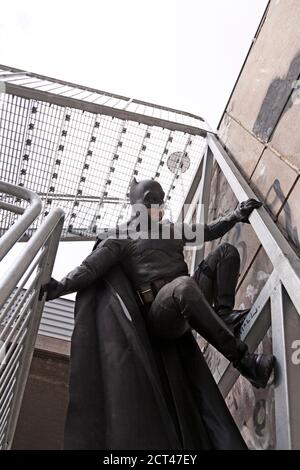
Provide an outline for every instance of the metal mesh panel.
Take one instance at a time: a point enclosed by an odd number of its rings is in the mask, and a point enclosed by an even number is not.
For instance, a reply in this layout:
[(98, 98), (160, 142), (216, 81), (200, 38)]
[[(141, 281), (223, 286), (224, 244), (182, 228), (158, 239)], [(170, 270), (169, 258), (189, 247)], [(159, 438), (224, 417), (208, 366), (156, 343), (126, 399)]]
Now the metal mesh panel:
[[(166, 193), (170, 218), (175, 220), (179, 213), (204, 150), (205, 140), (202, 136), (138, 122), (137, 121), (55, 104), (35, 99), (29, 99), (3, 92), (0, 107), (0, 179), (23, 186), (36, 192), (43, 200), (43, 211), (30, 230), (35, 230), (53, 206), (61, 206), (66, 214), (62, 238), (92, 238), (100, 231), (124, 220), (129, 216), (128, 193), (132, 177), (136, 176), (137, 180), (153, 178), (161, 183)], [(1, 234), (14, 222), (16, 215), (12, 214), (6, 215), (3, 210), (0, 216)], [(91, 91), (78, 89), (81, 98), (91, 98)], [(57, 84), (61, 94), (70, 95), (68, 87)], [(29, 86), (28, 78), (15, 77), (13, 81), (24, 82)], [(108, 106), (110, 100), (120, 98), (107, 95), (105, 102)], [(10, 197), (5, 202), (25, 204)], [(45, 83), (34, 83), (34, 87), (44, 87)], [(147, 107), (135, 102), (135, 107)], [(55, 87), (53, 82), (48, 82), (47, 86)], [(169, 110), (164, 110), (164, 114), (173, 114)], [(31, 76), (30, 81), (32, 87), (34, 80)]]
[(200, 127), (210, 131), (208, 124), (201, 117), (185, 112), (150, 103), (143, 102), (143, 101), (114, 94), (106, 92), (100, 90), (55, 79), (1, 65), (0, 68), (0, 78), (4, 79), (6, 83), (14, 87), (21, 87), (39, 92), (43, 92), (64, 98), (71, 98), (77, 100), (93, 103), (112, 109), (119, 110), (126, 110), (133, 113), (137, 113), (141, 115), (178, 123), (189, 126)]

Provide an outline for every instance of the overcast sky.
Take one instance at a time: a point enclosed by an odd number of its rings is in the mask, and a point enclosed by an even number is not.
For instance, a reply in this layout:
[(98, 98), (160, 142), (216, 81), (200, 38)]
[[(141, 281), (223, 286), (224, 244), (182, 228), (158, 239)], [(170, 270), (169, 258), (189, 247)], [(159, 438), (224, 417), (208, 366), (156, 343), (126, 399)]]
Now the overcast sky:
[[(0, 18), (0, 63), (111, 92), (188, 111), (205, 117), (211, 126), (216, 127), (226, 104), (261, 18), (268, 0), (50, 0), (10, 0), (1, 3)], [(59, 279), (74, 267), (90, 252), (91, 243), (81, 242), (75, 252), (74, 244), (66, 243), (60, 248), (53, 275)], [(14, 249), (15, 254), (22, 247)]]
[(265, 8), (268, 0), (50, 0), (10, 0), (1, 3), (0, 18), (0, 63), (116, 93), (192, 112), (204, 116), (214, 128), (221, 115)]

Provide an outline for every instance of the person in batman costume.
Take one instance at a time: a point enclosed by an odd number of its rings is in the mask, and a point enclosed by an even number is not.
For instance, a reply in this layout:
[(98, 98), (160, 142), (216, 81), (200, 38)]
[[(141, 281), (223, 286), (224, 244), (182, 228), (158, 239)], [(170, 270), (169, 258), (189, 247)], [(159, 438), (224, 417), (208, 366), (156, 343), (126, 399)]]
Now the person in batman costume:
[[(184, 237), (157, 238), (102, 236), (97, 239), (92, 252), (82, 263), (58, 282), (52, 278), (41, 290), (41, 296), (47, 291), (46, 301), (77, 291), (75, 307), (75, 326), (72, 338), (69, 401), (65, 430), (65, 449), (199, 449), (243, 449), (247, 448), (230, 414), (191, 331), (196, 331), (221, 353), (256, 387), (265, 387), (273, 369), (274, 356), (250, 353), (246, 344), (239, 339), (237, 332), (246, 312), (234, 311), (235, 292), (241, 259), (236, 248), (226, 242), (222, 244), (202, 261), (190, 277), (183, 255)], [(130, 204), (146, 206), (150, 223), (161, 226), (165, 223), (170, 224), (170, 234), (175, 225), (162, 220), (165, 193), (159, 183), (153, 180), (138, 181), (134, 179), (130, 191)], [(237, 209), (216, 221), (204, 225), (204, 241), (220, 238), (239, 222), (247, 222), (252, 211), (262, 205), (252, 198), (238, 205)], [(133, 210), (131, 221), (137, 216)], [(120, 227), (118, 234), (125, 228)]]

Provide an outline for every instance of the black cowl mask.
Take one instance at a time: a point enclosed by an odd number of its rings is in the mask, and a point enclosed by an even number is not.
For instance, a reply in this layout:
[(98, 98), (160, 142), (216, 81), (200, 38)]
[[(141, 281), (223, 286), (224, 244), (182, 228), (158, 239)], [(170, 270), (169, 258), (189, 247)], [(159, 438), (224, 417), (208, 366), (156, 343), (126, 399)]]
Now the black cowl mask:
[(131, 185), (129, 195), (131, 205), (138, 204), (144, 204), (148, 208), (153, 204), (163, 205), (165, 194), (161, 186), (158, 182), (151, 179), (147, 180), (143, 180), (138, 183), (134, 177)]

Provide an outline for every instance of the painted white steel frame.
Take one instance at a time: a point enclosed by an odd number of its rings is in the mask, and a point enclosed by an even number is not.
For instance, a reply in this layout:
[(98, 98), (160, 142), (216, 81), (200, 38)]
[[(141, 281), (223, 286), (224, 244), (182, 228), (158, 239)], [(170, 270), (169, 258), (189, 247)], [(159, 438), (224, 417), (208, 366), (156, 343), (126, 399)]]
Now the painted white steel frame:
[[(263, 206), (253, 212), (249, 219), (253, 229), (273, 265), (273, 271), (254, 304), (242, 327), (242, 339), (246, 341), (251, 351), (255, 350), (266, 334), (270, 326), (272, 326), (272, 336), (273, 352), (277, 360), (275, 375), (275, 390), (276, 449), (300, 449), (300, 365), (294, 350), (300, 342), (300, 260)], [(256, 196), (246, 181), (240, 173), (215, 135), (207, 135), (208, 150), (204, 158), (202, 181), (194, 195), (194, 199), (189, 218), (198, 203), (197, 220), (207, 221), (208, 203), (210, 196), (211, 169), (214, 162), (218, 164), (239, 202)], [(224, 358), (214, 375), (224, 397), (226, 397), (240, 374)], [(203, 254), (203, 248), (193, 258), (192, 270), (202, 258)]]
[[(39, 296), (40, 286), (48, 281), (51, 274), (64, 221), (64, 213), (59, 207), (50, 212), (28, 242), (23, 244), (23, 249), (18, 258), (0, 278), (0, 449), (10, 449), (11, 447), (28, 375), (41, 316), (45, 300), (45, 295), (40, 301)], [(8, 203), (2, 204), (1, 210), (5, 210), (21, 215), (10, 228), (0, 240), (0, 254), (2, 259), (22, 236), (39, 214), (42, 206), (40, 199), (32, 192), (24, 188), (0, 181), (0, 192), (10, 196), (16, 196), (29, 202), (29, 206), (25, 210)], [(29, 280), (29, 285), (25, 291), (23, 287)]]

